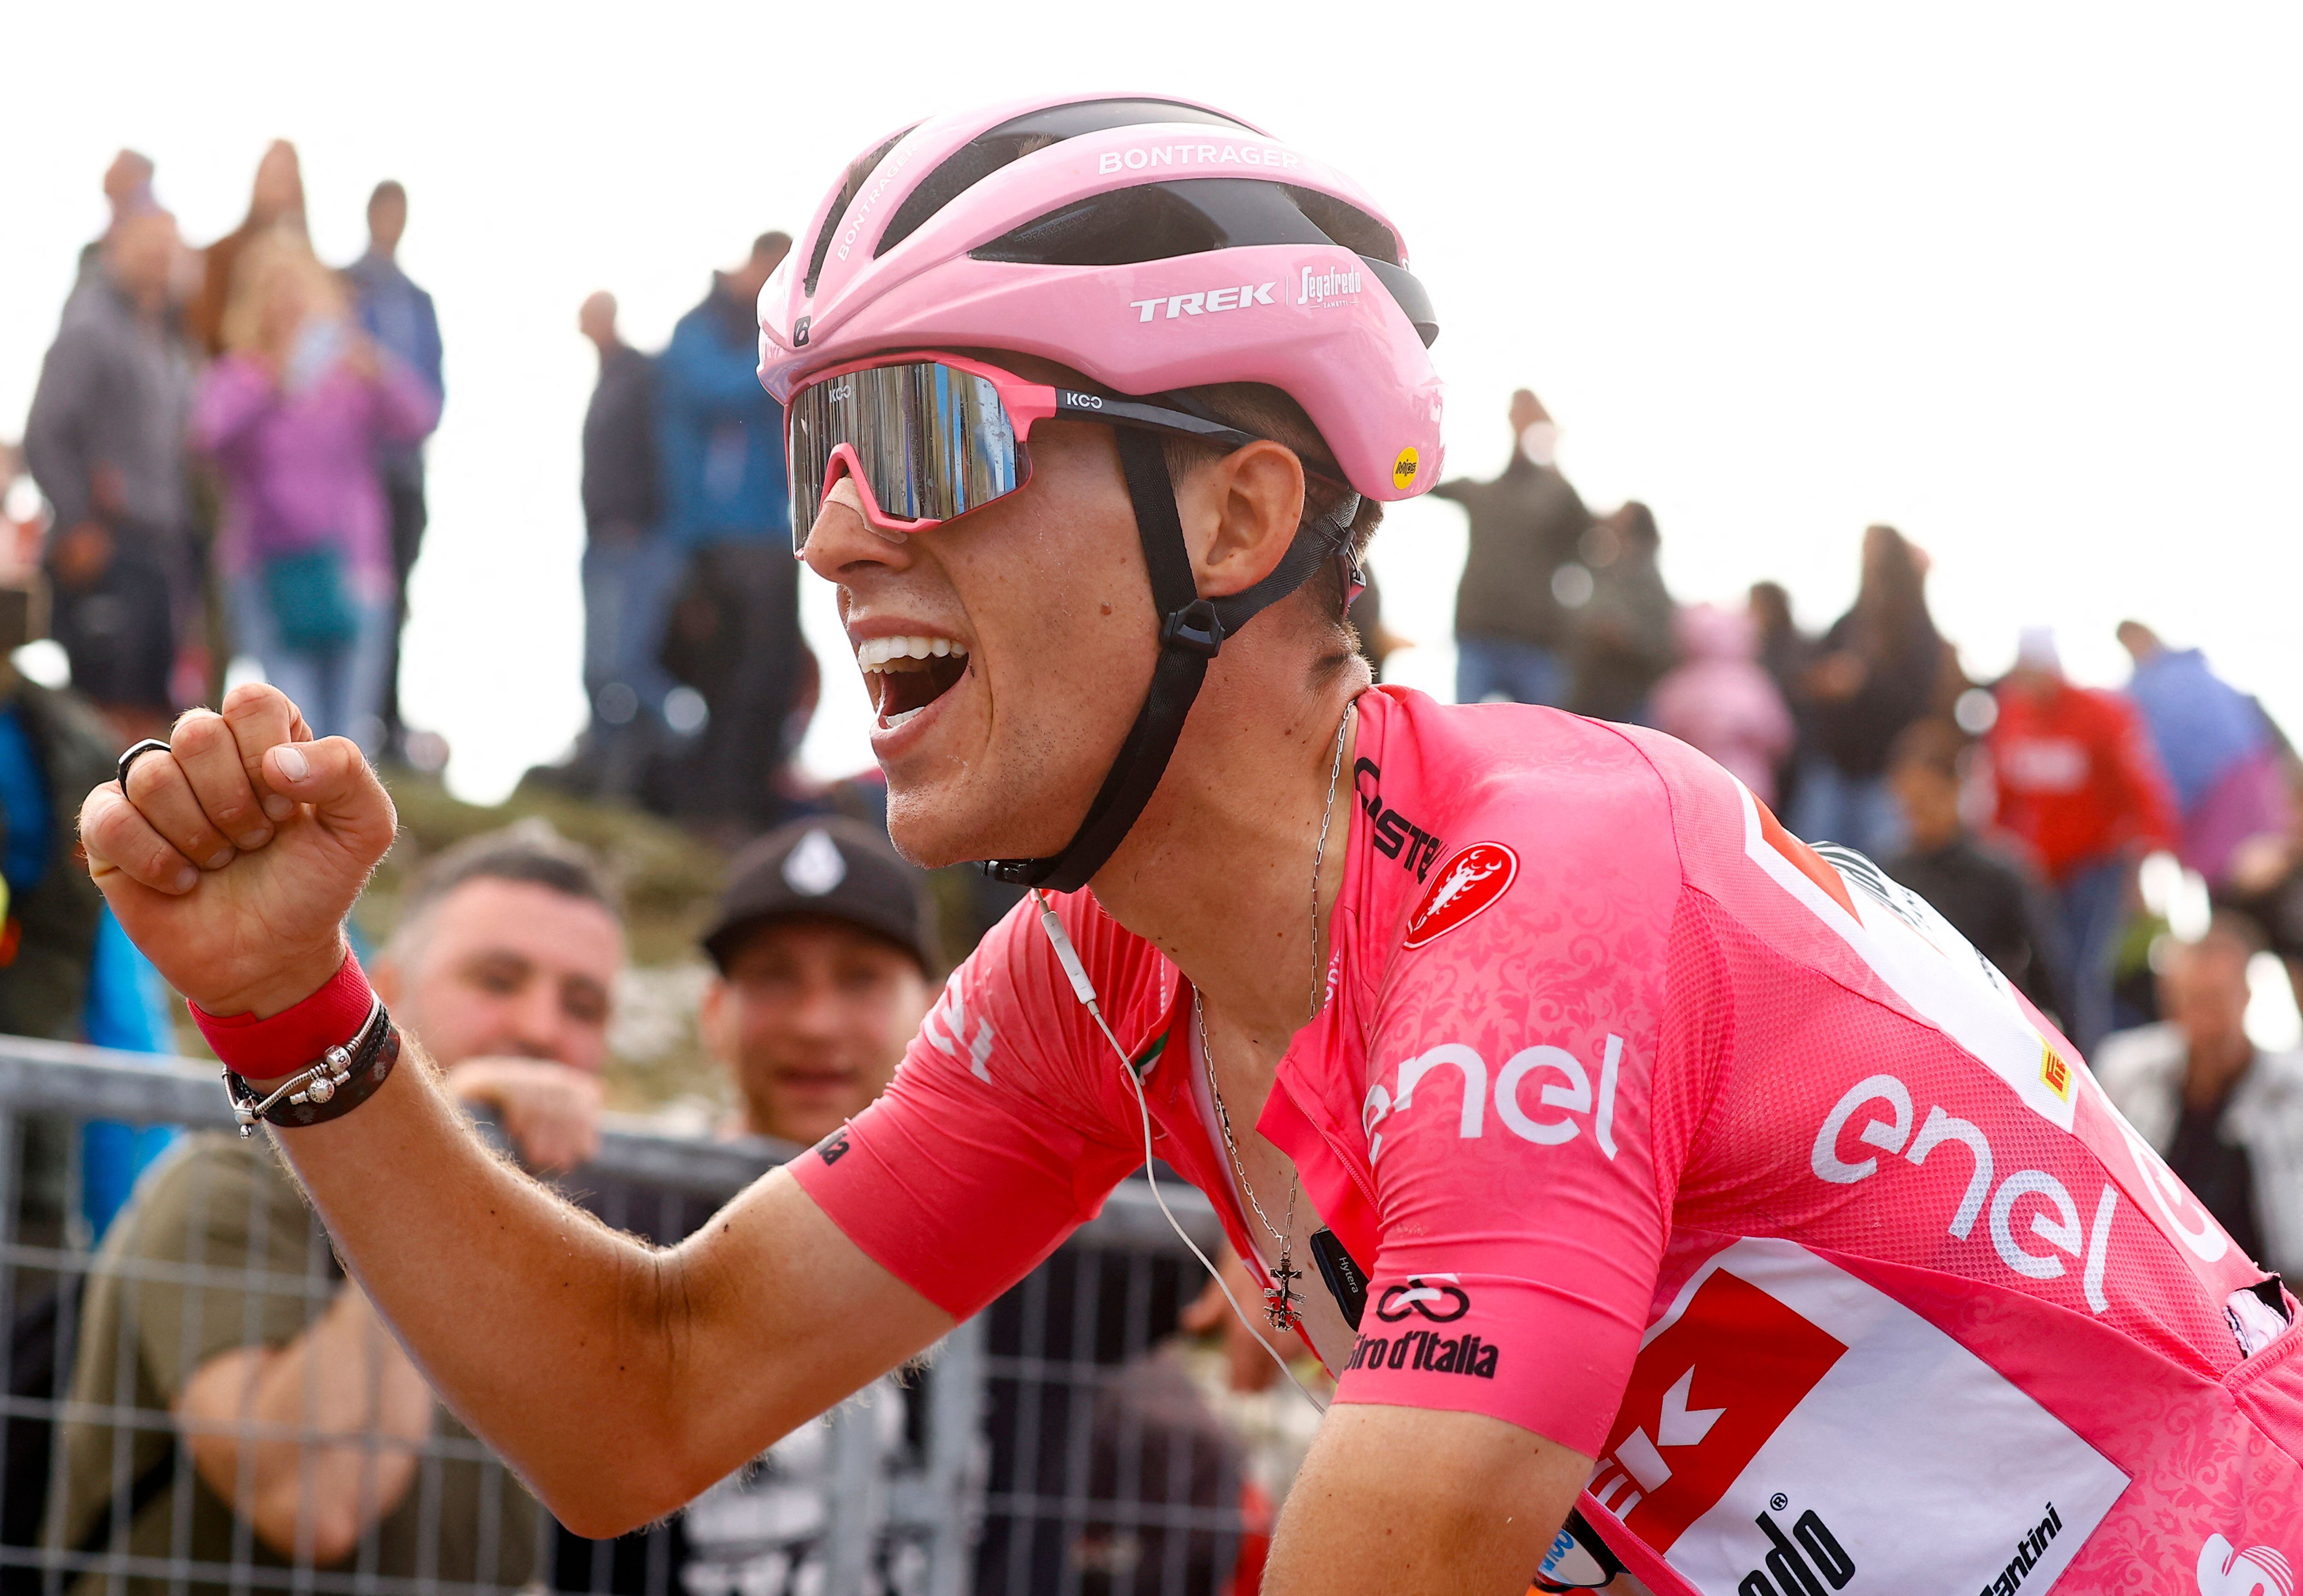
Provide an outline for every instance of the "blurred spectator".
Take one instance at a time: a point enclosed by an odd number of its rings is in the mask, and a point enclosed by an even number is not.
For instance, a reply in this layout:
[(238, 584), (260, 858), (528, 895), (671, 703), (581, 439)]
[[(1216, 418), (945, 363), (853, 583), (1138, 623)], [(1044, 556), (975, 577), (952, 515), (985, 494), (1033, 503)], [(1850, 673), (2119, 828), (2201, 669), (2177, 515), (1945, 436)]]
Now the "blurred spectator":
[(1084, 1496), (1059, 1583), (1037, 1588), (1080, 1592), (1082, 1596), (1126, 1596), (1155, 1591), (1177, 1596), (1226, 1596), (1261, 1585), (1260, 1578), (1240, 1578), (1244, 1537), (1227, 1522), (1250, 1495), (1241, 1446), (1176, 1360), (1155, 1353), (1127, 1363), (1094, 1389), (1088, 1429), (1084, 1475), (1072, 1483)]
[(184, 440), (193, 384), (188, 357), (168, 325), (169, 293), (179, 243), (174, 220), (163, 211), (146, 210), (120, 220), (106, 235), (97, 272), (68, 300), (56, 339), (47, 352), (27, 423), (24, 447), (28, 463), (55, 512), (46, 563), (55, 589), (54, 630), (71, 663), (74, 686), (112, 717), (123, 742), (164, 730), (172, 706), (170, 683), (179, 619), (198, 587), (189, 539), (190, 510)]
[(100, 266), (103, 249), (123, 220), (159, 208), (153, 186), (156, 167), (152, 160), (138, 151), (123, 148), (118, 152), (105, 172), (101, 184), (109, 213), (105, 232), (82, 247), (79, 260), (79, 281), (84, 284)]
[(581, 571), (586, 611), (584, 672), (592, 714), (582, 757), (586, 788), (610, 797), (628, 797), (638, 790), (643, 766), (662, 739), (664, 697), (674, 684), (660, 661), (666, 617), (680, 572), (680, 552), (661, 527), (656, 452), (656, 375), (654, 361), (620, 339), (614, 297), (600, 291), (587, 298), (579, 312), (578, 328), (599, 351), (598, 376), (583, 424), (581, 494), (587, 535)]
[(756, 300), (764, 283), (791, 248), (788, 234), (761, 234), (744, 266), (715, 275), (711, 294), (679, 321), (668, 347), (658, 359), (659, 455), (665, 532), (688, 561), (665, 643), (665, 665), (702, 697), (709, 715), (689, 770), (679, 784), (677, 806), (714, 830), (739, 833), (772, 824), (783, 806), (773, 783), (793, 743), (789, 722), (802, 697), (804, 654), (797, 612), (797, 566), (791, 554), (781, 410), (758, 383)]
[(318, 736), (350, 735), (372, 753), (380, 746), (382, 694), (396, 617), (390, 518), (373, 462), (380, 448), (420, 441), (437, 418), (437, 396), (392, 353), (381, 350), (350, 318), (340, 283), (299, 241), (274, 235), (243, 254), (224, 329), (228, 353), (204, 374), (194, 413), (193, 441), (219, 464), (226, 488), (223, 551), (239, 637), (267, 676), (299, 705)]
[(1565, 703), (1568, 688), (1565, 620), (1554, 592), (1554, 573), (1574, 558), (1578, 541), (1592, 523), (1592, 515), (1555, 464), (1557, 428), (1534, 393), (1523, 388), (1513, 394), (1508, 417), (1514, 443), (1511, 460), (1499, 477), (1485, 484), (1457, 477), (1437, 485), (1432, 495), (1463, 504), (1469, 516), (1469, 544), (1455, 609), (1457, 702), (1472, 703), (1496, 699), (1556, 705)]
[(882, 833), (843, 816), (794, 822), (754, 842), (736, 858), (713, 925), (702, 940), (717, 972), (704, 998), (700, 1028), (708, 1048), (730, 1070), (740, 1100), (740, 1132), (807, 1145), (835, 1131), (883, 1090), (928, 1011), (937, 967), (935, 911), (924, 874), (898, 857)]
[(2281, 834), (2252, 837), (2233, 852), (2228, 881), (2217, 898), (2251, 919), (2261, 928), (2269, 947), (2286, 968), (2299, 1005), (2303, 1005), (2303, 762), (2282, 745), (2280, 759), (2282, 776), (2287, 789), (2288, 825)]
[[(367, 205), (368, 249), (346, 272), (353, 285), (359, 320), (371, 338), (428, 385), (436, 409), (444, 400), (442, 341), (431, 295), (413, 283), (400, 267), (396, 254), (408, 218), (408, 198), (401, 183), (387, 179), (374, 189)], [(422, 441), (387, 441), (377, 452), (377, 468), (389, 512), (395, 609), (380, 712), (385, 747), (398, 755), (406, 740), (400, 714), (398, 690), (401, 638), (408, 616), (408, 581), (418, 557), (428, 520)]]
[(1801, 681), (1799, 700), (1811, 746), (1800, 768), (1792, 829), (1804, 840), (1836, 841), (1877, 858), (1900, 846), (1899, 820), (1884, 777), (1889, 751), (1902, 730), (1928, 713), (1939, 693), (1949, 655), (1929, 614), (1924, 591), (1925, 564), (1919, 552), (1892, 528), (1875, 524), (1864, 532), (1860, 583), (1855, 603), (1826, 633)]
[(1776, 769), (1793, 744), (1794, 731), (1789, 711), (1768, 672), (1755, 660), (1759, 633), (1750, 616), (1704, 604), (1680, 610), (1675, 627), (1683, 662), (1657, 685), (1651, 702), (1655, 726), (1699, 749), (1736, 775), (1764, 805), (1775, 806)]
[(1608, 721), (1645, 722), (1650, 713), (1649, 699), (1656, 684), (1675, 662), (1675, 607), (1658, 570), (1659, 534), (1651, 509), (1632, 500), (1591, 525), (1578, 541), (1578, 559), (1554, 572), (1553, 595), (1568, 611), (1569, 692), (1566, 707), (1574, 713)]
[(2170, 792), (2138, 713), (2121, 695), (2073, 686), (2063, 676), (2051, 631), (2029, 628), (2021, 637), (2016, 665), (1997, 688), (1998, 715), (1987, 739), (1997, 790), (1997, 824), (2032, 849), (2057, 895), (2069, 958), (2067, 1034), (2085, 1055), (2111, 1026), (2113, 962), (2124, 924), (2135, 866), (2147, 850), (2175, 846), (2176, 817)]
[(2096, 1078), (2114, 1105), (2250, 1258), (2291, 1279), (2303, 1270), (2303, 1054), (2260, 1052), (2245, 1034), (2248, 961), (2263, 947), (2251, 922), (2227, 911), (2218, 913), (2198, 942), (2162, 944), (2162, 1022), (2106, 1037), (2093, 1063)]
[(1887, 781), (1902, 812), (1907, 848), (1882, 866), (1889, 875), (1923, 898), (2043, 1013), (2060, 1022), (2067, 1009), (2058, 982), (2066, 965), (2062, 928), (2044, 883), (2017, 858), (1971, 836), (1961, 812), (1965, 738), (1952, 722), (1928, 718), (1907, 727), (1891, 752)]
[(1757, 629), (1757, 659), (1770, 677), (1792, 717), (1795, 736), (1793, 747), (1776, 761), (1776, 808), (1778, 814), (1792, 814), (1796, 803), (1796, 773), (1805, 740), (1801, 683), (1815, 653), (1816, 640), (1798, 627), (1786, 589), (1777, 582), (1764, 580), (1752, 584), (1748, 594), (1748, 609)]
[(237, 288), (236, 279), (240, 258), (254, 243), (279, 233), (309, 246), (299, 156), (291, 142), (274, 139), (260, 160), (254, 181), (249, 207), (240, 225), (208, 247), (205, 253), (200, 287), (186, 314), (187, 333), (200, 351), (210, 357), (221, 356), (226, 350), (225, 321)]
[[(701, 1028), (708, 1048), (730, 1069), (740, 1101), (733, 1131), (806, 1146), (835, 1132), (884, 1089), (928, 1009), (936, 960), (933, 911), (924, 874), (899, 858), (882, 835), (844, 817), (798, 821), (758, 840), (736, 858), (713, 923), (702, 940), (717, 972), (704, 996)], [(689, 1558), (680, 1577), (688, 1596), (784, 1596), (819, 1590), (828, 1571), (824, 1544), (834, 1483), (828, 1423), (822, 1420), (802, 1426), (693, 1502), (682, 1519)], [(884, 1376), (856, 1398), (868, 1416), (883, 1468), (898, 1460), (909, 1392)], [(882, 1545), (873, 1589), (909, 1590), (899, 1546)]]
[(2150, 628), (2132, 620), (2120, 623), (2117, 637), (2134, 662), (2128, 694), (2140, 711), (2174, 793), (2181, 816), (2180, 857), (2215, 888), (2225, 886), (2234, 852), (2251, 838), (2284, 836), (2290, 820), (2279, 740), (2259, 703), (2214, 676), (2198, 648), (2169, 649)]
[[(1179, 1317), (1179, 1328), (1197, 1337), (1215, 1336), (1219, 1353), (1185, 1352), (1186, 1364), (1205, 1399), (1241, 1447), (1244, 1475), (1240, 1514), (1246, 1530), (1233, 1591), (1256, 1591), (1268, 1552), (1270, 1529), (1290, 1490), (1319, 1428), (1320, 1414), (1281, 1373), (1262, 1330), (1242, 1319), (1219, 1287), (1211, 1280)], [(1217, 1259), (1234, 1296), (1243, 1304), (1254, 1303), (1265, 1284), (1227, 1244)], [(1323, 1394), (1332, 1390), (1332, 1380), (1291, 1340), (1277, 1349), (1294, 1353), (1295, 1373), (1308, 1389)]]
[[(89, 1276), (72, 1391), (79, 1402), (149, 1415), (132, 1430), (90, 1417), (64, 1423), (60, 1545), (66, 1550), (105, 1550), (118, 1533), (132, 1557), (231, 1563), (244, 1529), (258, 1569), (359, 1567), (386, 1580), (519, 1587), (533, 1572), (537, 1508), (499, 1462), (450, 1456), (426, 1462), (416, 1448), (469, 1434), (443, 1410), (357, 1285), (343, 1279), (317, 1221), (266, 1139), (198, 1136), (139, 1189)], [(541, 1170), (572, 1167), (595, 1151), (611, 995), (624, 958), (620, 918), (590, 861), (546, 832), (519, 826), (443, 851), (409, 889), (399, 925), (372, 974), (402, 1031), (420, 1041), (460, 1102), (496, 1112), (525, 1161)], [(222, 1596), (223, 1586), (145, 1575), (124, 1581), (129, 1596), (186, 1590)], [(316, 1431), (311, 1441), (252, 1439), (251, 1423)], [(74, 1588), (82, 1596), (120, 1588), (91, 1575)]]

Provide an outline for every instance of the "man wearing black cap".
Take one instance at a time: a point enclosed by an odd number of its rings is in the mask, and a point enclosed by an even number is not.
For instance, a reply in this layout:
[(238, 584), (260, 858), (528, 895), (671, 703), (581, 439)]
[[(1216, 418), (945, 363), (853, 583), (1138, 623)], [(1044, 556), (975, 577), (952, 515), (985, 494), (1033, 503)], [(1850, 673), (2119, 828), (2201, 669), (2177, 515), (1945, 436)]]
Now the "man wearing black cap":
[[(701, 1018), (705, 1044), (730, 1070), (741, 1101), (730, 1131), (808, 1146), (838, 1128), (884, 1090), (935, 995), (930, 975), (938, 966), (932, 907), (923, 874), (902, 860), (880, 832), (842, 818), (814, 818), (793, 823), (754, 842), (737, 857), (714, 922), (702, 941), (719, 973), (705, 992)], [(822, 1422), (804, 1426), (691, 1503), (682, 1517), (688, 1556), (679, 1583), (692, 1596), (781, 1596), (818, 1587), (827, 1575), (831, 1452)], [(876, 1415), (872, 1429), (882, 1472), (900, 1449), (907, 1394), (883, 1375), (861, 1398)], [(907, 1589), (888, 1559), (901, 1556), (900, 1542), (882, 1539), (874, 1554), (874, 1589)]]
[(924, 874), (899, 858), (882, 834), (853, 821), (825, 816), (796, 822), (759, 840), (738, 855), (713, 924), (702, 941), (719, 971), (704, 999), (700, 1025), (707, 1047), (730, 1068), (742, 1101), (736, 1130), (807, 1146), (862, 1110), (886, 1086), (935, 995), (930, 975), (938, 966), (933, 913)]

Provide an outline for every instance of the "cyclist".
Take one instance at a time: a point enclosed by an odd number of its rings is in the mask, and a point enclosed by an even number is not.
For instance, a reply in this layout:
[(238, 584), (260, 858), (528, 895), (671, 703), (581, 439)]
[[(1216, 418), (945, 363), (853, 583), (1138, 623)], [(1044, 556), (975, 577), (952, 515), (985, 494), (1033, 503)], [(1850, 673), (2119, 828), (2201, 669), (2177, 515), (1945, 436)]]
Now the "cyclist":
[(1152, 1152), (1205, 1190), (1268, 1289), (1248, 1311), (1307, 1338), (1340, 1384), (1275, 1537), (1266, 1591), (1458, 1593), (1631, 1578), (1658, 1592), (2290, 1590), (2284, 1558), (2303, 1550), (2303, 1396), (2289, 1294), (2245, 1258), (2107, 1105), (2069, 1046), (1933, 913), (1859, 857), (1799, 843), (1720, 768), (1663, 736), (1512, 705), (1454, 708), (1368, 682), (1341, 619), (1377, 511), (1438, 475), (1440, 389), (1425, 351), (1437, 326), (1396, 229), (1368, 195), (1316, 158), (1210, 107), (1159, 98), (1038, 99), (919, 122), (853, 164), (761, 300), (763, 381), (788, 406), (797, 545), (837, 595), (873, 700), (895, 840), (923, 863), (976, 857), (1036, 890), (955, 975), (883, 1098), (670, 1254), (605, 1232), (484, 1153), (425, 1071), (400, 1068), (338, 926), (394, 825), (390, 803), (350, 743), (315, 740), (276, 692), (249, 687), (125, 761), (82, 815), (90, 860), (122, 922), (195, 1007), (313, 1195), (353, 1270), (451, 1402), (579, 1533), (608, 1534), (665, 1511), (981, 1307), (1045, 1255)]

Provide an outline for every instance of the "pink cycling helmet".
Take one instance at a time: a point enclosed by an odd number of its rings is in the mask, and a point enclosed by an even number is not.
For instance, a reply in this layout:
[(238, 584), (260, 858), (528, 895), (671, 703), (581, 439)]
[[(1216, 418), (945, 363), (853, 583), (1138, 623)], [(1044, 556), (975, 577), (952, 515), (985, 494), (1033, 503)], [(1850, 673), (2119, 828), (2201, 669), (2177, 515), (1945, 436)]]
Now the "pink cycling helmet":
[[(1360, 497), (1393, 502), (1426, 490), (1441, 467), (1442, 385), (1426, 351), (1438, 327), (1396, 230), (1350, 179), (1246, 122), (1196, 103), (1151, 96), (1033, 98), (932, 118), (889, 137), (852, 163), (760, 298), (762, 383), (780, 403), (818, 374), (896, 351), (990, 348), (1040, 356), (1076, 369), (1114, 398), (1156, 401), (1159, 407), (1115, 405), (1092, 418), (1113, 424), (1152, 589), (1162, 647), (1143, 707), (1079, 829), (1061, 853), (1043, 858), (985, 862), (988, 872), (1011, 882), (1069, 891), (1084, 886), (1125, 837), (1156, 787), (1221, 641), (1332, 560), (1346, 562)], [(1207, 600), (1196, 593), (1154, 415), (1221, 422), (1182, 390), (1227, 383), (1267, 384), (1300, 404), (1334, 457), (1307, 466), (1354, 489), (1337, 509), (1306, 521), (1278, 569), (1244, 592)]]
[(1356, 492), (1383, 502), (1412, 497), (1438, 478), (1443, 387), (1426, 350), (1438, 328), (1396, 229), (1357, 185), (1330, 166), (1226, 114), (1180, 99), (1117, 97), (1024, 99), (929, 119), (880, 143), (850, 165), (760, 300), (762, 382), (780, 402), (810, 371), (883, 350), (956, 345), (1007, 349), (1058, 360), (1126, 395), (1244, 381), (1278, 387), (1303, 408)]

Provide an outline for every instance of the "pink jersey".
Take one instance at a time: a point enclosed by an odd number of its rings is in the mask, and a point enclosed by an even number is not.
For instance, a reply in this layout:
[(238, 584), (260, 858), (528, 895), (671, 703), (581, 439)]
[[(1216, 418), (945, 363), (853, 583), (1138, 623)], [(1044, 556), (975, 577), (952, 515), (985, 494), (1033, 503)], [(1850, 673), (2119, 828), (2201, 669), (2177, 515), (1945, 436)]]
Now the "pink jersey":
[[(1338, 1400), (1480, 1412), (1598, 1457), (1582, 1512), (1655, 1591), (1725, 1596), (2015, 1590), (2292, 1596), (2286, 1557), (2303, 1550), (2303, 1383), (2290, 1297), (2243, 1255), (2112, 1109), (2068, 1045), (1929, 908), (1856, 857), (1805, 848), (1723, 770), (1667, 737), (1520, 705), (1451, 706), (1383, 688), (1362, 697), (1347, 866), (1333, 922), (1329, 1002), (1292, 1043), (1258, 1128), (1297, 1161), (1306, 1195), (1370, 1277), (1368, 1311), (1339, 1374)], [(805, 1188), (866, 1253), (955, 1315), (976, 1312), (1048, 1254), (1143, 1160), (1136, 1100), (1029, 914), (1018, 912), (957, 971), (887, 1095), (794, 1167)], [(1058, 904), (1120, 1040), (1141, 1070), (1160, 1156), (1210, 1195), (1236, 1246), (1249, 1236), (1191, 1085), (1188, 984), (1083, 893)]]

